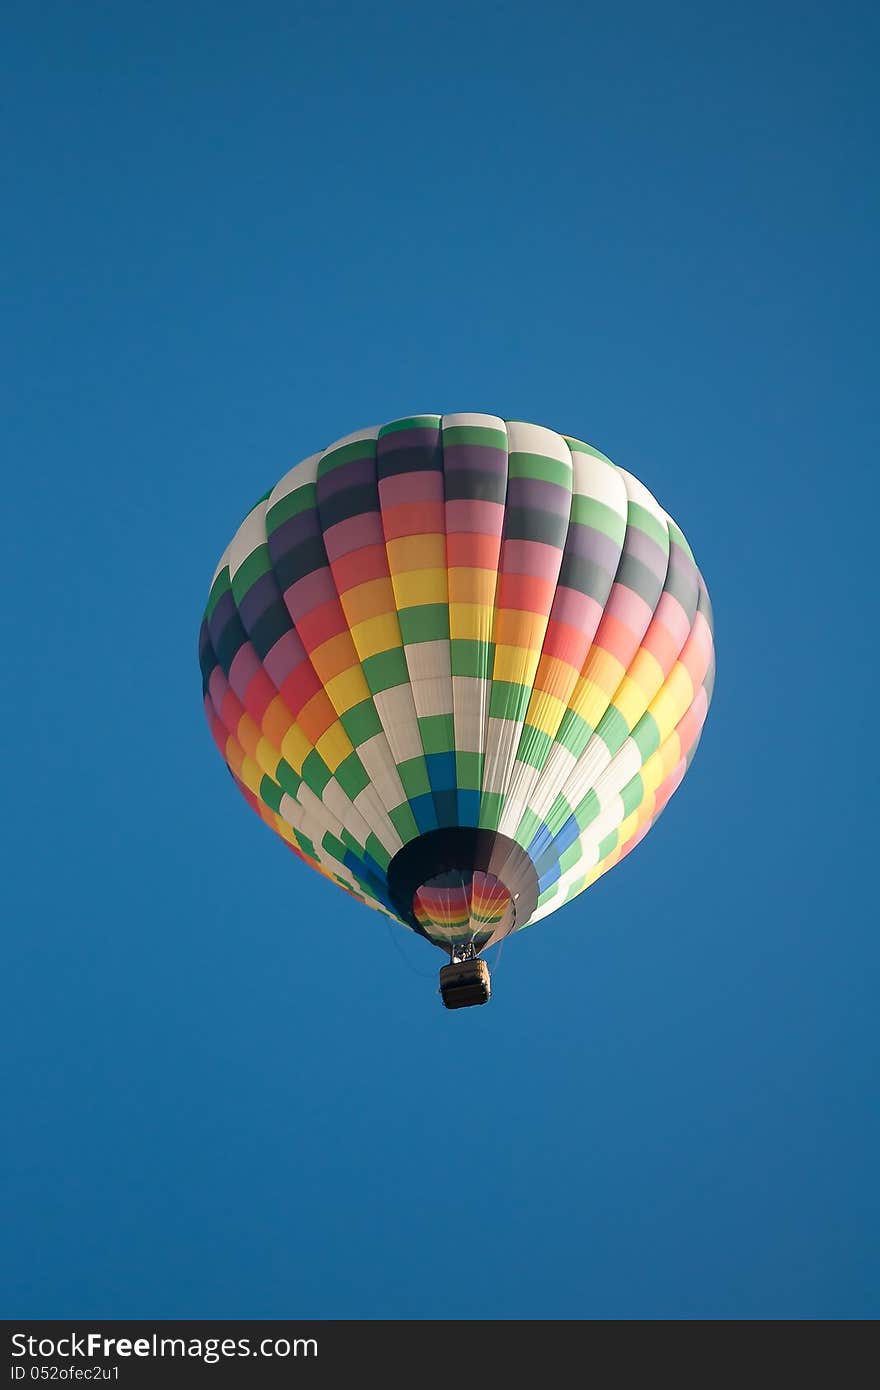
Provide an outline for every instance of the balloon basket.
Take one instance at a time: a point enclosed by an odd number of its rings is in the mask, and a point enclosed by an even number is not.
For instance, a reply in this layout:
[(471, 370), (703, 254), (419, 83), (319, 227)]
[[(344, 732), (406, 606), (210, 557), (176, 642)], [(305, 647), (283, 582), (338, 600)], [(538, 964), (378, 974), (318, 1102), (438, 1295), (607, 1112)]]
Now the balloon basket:
[(490, 972), (487, 963), (482, 959), (474, 957), (444, 966), (439, 972), (441, 997), (446, 1009), (455, 1009), (484, 1004), (489, 1001), (491, 990)]

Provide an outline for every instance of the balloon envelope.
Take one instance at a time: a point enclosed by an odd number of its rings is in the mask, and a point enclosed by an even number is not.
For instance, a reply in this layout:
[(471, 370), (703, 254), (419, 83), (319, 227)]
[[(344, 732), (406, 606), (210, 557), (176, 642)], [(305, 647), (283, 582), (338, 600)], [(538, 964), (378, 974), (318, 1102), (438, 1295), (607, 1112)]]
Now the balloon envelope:
[(714, 667), (711, 611), (706, 588), (684, 535), (643, 485), (590, 446), (540, 426), (485, 414), (410, 417), (352, 434), (294, 466), (250, 511), (222, 556), (213, 581), (199, 639), (205, 706), (213, 737), (246, 801), (298, 856), (363, 902), (412, 928), (447, 951), (471, 942), (477, 949), (555, 911), (616, 864), (646, 834), (681, 781), (697, 744), (710, 701)]

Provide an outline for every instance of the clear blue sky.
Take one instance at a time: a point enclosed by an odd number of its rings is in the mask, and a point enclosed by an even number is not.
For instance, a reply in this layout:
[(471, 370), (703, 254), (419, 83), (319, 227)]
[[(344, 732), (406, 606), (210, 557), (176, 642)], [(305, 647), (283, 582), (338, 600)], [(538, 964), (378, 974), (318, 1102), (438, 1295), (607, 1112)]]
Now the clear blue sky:
[[(6, 1159), (2, 1312), (9, 1316), (484, 1318), (876, 1317), (878, 1214), (875, 640), (877, 465), (876, 8), (865, 3), (717, 5), (162, 3), (10, 5), (2, 37), (5, 585), (3, 657)], [(196, 657), (197, 625), (217, 557), (246, 509), (296, 460), (349, 430), (413, 412), (465, 409), (530, 419), (588, 439), (646, 482), (692, 540), (715, 604), (719, 679), (702, 745), (682, 790), (639, 850), (562, 914), (507, 943), (489, 1008), (447, 1015), (434, 992), (439, 953), (388, 926), (297, 865), (237, 797), (205, 727)]]

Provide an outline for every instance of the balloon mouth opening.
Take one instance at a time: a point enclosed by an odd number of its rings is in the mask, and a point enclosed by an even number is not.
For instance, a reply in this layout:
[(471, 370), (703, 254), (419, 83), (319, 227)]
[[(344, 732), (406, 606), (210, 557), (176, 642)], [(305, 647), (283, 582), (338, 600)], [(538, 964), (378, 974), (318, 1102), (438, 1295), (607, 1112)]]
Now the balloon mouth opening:
[(516, 914), (514, 901), (509, 891), (497, 876), (478, 870), (453, 869), (439, 873), (418, 888), (413, 899), (413, 912), (423, 931), (434, 940), (447, 942), (451, 951), (462, 945), (471, 945), (478, 951), (492, 939), (507, 935), (513, 928)]
[(532, 860), (521, 846), (502, 833), (463, 825), (429, 831), (408, 842), (393, 858), (388, 870), (388, 885), (392, 903), (403, 921), (438, 946), (453, 955), (460, 946), (472, 946), (476, 950), (497, 941), (528, 922), (538, 903), (538, 879)]

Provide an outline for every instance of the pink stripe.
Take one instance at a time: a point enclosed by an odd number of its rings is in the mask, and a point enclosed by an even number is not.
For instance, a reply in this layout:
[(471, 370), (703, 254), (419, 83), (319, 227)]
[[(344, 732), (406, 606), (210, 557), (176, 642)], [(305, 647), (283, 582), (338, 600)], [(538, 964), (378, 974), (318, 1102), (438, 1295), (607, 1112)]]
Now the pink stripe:
[(503, 504), (485, 501), (457, 500), (446, 503), (446, 521), (447, 533), (461, 532), (497, 536), (501, 534), (505, 509)]
[(239, 699), (244, 700), (247, 688), (251, 680), (262, 667), (253, 645), (248, 642), (240, 647), (231, 664), (229, 675), (229, 683)]
[(387, 508), (402, 504), (426, 501), (431, 502), (444, 502), (443, 475), (438, 471), (423, 471), (396, 475), (379, 482), (379, 494), (381, 506)]
[(619, 859), (623, 858), (628, 854), (645, 838), (652, 826), (654, 817), (646, 822), (631, 839), (627, 841), (625, 845), (620, 852)]
[(331, 562), (339, 559), (353, 551), (374, 544), (384, 544), (384, 540), (379, 511), (365, 513), (341, 521), (324, 532), (325, 549)]
[(679, 737), (682, 754), (687, 756), (701, 732), (705, 721), (708, 705), (705, 688), (701, 686), (693, 702), (676, 727), (676, 731)]
[(288, 609), (294, 620), (304, 617), (322, 604), (338, 598), (330, 567), (324, 566), (297, 581), (284, 591), (284, 599)]
[(578, 591), (565, 587), (561, 587), (557, 589), (550, 617), (552, 621), (556, 621), (577, 628), (591, 639), (601, 618), (603, 609), (595, 599)]
[(271, 680), (279, 689), (288, 676), (306, 657), (305, 650), (297, 633), (292, 630), (280, 637), (267, 654), (264, 663), (264, 667)]
[(688, 636), (691, 626), (687, 614), (679, 601), (669, 592), (662, 593), (654, 613), (654, 621), (663, 624), (677, 644), (677, 649), (680, 651)]
[(674, 793), (682, 783), (686, 769), (686, 761), (683, 757), (658, 789), (655, 798), (655, 806), (654, 819), (661, 813)]
[(543, 543), (524, 540), (513, 540), (507, 539), (502, 546), (500, 572), (529, 575), (545, 580), (550, 583), (555, 584), (558, 577), (563, 552), (559, 548)]
[(698, 613), (689, 637), (679, 657), (679, 661), (688, 670), (695, 688), (701, 684), (706, 674), (713, 651), (712, 635), (702, 614)]
[(219, 713), (221, 706), (229, 687), (224, 673), (218, 665), (212, 672), (208, 684), (208, 691), (215, 710)]
[(639, 642), (644, 635), (652, 616), (652, 611), (648, 604), (637, 594), (624, 585), (614, 583), (605, 608), (605, 614), (614, 617), (638, 636)]

